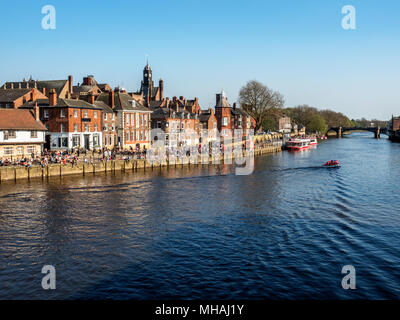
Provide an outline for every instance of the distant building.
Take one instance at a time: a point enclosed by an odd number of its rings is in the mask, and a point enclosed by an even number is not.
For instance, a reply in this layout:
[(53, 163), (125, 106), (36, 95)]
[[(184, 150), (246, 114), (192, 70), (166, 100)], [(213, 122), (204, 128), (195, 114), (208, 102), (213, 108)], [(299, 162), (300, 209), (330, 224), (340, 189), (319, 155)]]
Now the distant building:
[(248, 114), (244, 110), (237, 108), (235, 102), (232, 108), (229, 103), (226, 95), (223, 89), (220, 94), (216, 94), (215, 116), (217, 120), (217, 127), (220, 132), (221, 138), (228, 137), (233, 137), (233, 130), (238, 129), (243, 129), (243, 137), (246, 133), (246, 129), (250, 129), (254, 130), (255, 126), (255, 120)]
[(105, 92), (112, 91), (112, 88), (107, 84), (106, 83), (100, 84), (96, 81), (93, 75), (89, 75), (85, 77), (84, 76), (82, 84), (78, 84), (77, 86), (73, 86), (73, 89), (72, 98), (78, 98), (84, 100), (86, 100), (87, 94), (91, 94), (96, 97), (101, 93)]
[(47, 97), (38, 90), (39, 89), (33, 88), (27, 88), (23, 89), (17, 88), (19, 89), (0, 89), (0, 108), (19, 108), (24, 104), (29, 101), (35, 101), (38, 99), (44, 99)]
[(50, 150), (69, 149), (82, 148), (91, 150), (102, 148), (102, 128), (101, 124), (102, 114), (102, 108), (88, 102), (82, 100), (74, 99), (57, 98), (57, 92), (52, 88), (49, 93), (49, 98), (40, 100), (34, 103), (30, 102), (25, 104), (22, 108), (33, 108), (36, 103), (40, 109), (40, 118), (48, 130), (46, 136), (45, 148)]
[(54, 89), (58, 98), (70, 98), (72, 94), (73, 90), (73, 78), (70, 74), (66, 80), (33, 80), (32, 77), (27, 81), (25, 79), (20, 82), (7, 82), (0, 88), (5, 89), (33, 89), (33, 88), (38, 90), (43, 94), (49, 97), (50, 90)]
[(22, 157), (34, 155), (40, 155), (45, 141), (45, 133), (47, 129), (39, 119), (39, 108), (37, 107), (32, 110), (16, 109), (0, 109), (0, 158)]
[(152, 71), (151, 67), (147, 63), (143, 71), (143, 79), (141, 82), (141, 87), (139, 92), (138, 92), (134, 94), (140, 95), (142, 96), (145, 104), (148, 108), (150, 105), (150, 101), (162, 101), (164, 97), (164, 86), (163, 81), (161, 78), (159, 81), (159, 85), (158, 87), (154, 86), (154, 82), (152, 78)]
[[(151, 119), (153, 129), (162, 129), (165, 133), (166, 145), (172, 147), (179, 147), (184, 145), (191, 146), (199, 143), (200, 118), (199, 117), (201, 111), (197, 97), (193, 100), (187, 100), (182, 96), (178, 99), (177, 97), (173, 97), (172, 101), (168, 98), (150, 103), (153, 113)], [(190, 130), (186, 130), (189, 129), (196, 133), (198, 137), (195, 137), (185, 134)]]
[[(111, 108), (115, 115), (116, 121), (116, 144), (123, 149), (138, 148), (143, 149), (145, 148), (148, 150), (151, 138), (150, 134), (151, 120), (150, 116), (152, 112), (150, 109), (144, 106), (139, 102), (132, 98), (132, 96), (125, 91), (117, 88), (113, 91), (100, 94), (96, 101), (101, 101)], [(108, 127), (107, 135), (115, 134)], [(109, 113), (107, 117), (112, 116)]]
[(278, 132), (283, 133), (290, 133), (292, 130), (292, 125), (290, 117), (284, 115), (278, 119)]

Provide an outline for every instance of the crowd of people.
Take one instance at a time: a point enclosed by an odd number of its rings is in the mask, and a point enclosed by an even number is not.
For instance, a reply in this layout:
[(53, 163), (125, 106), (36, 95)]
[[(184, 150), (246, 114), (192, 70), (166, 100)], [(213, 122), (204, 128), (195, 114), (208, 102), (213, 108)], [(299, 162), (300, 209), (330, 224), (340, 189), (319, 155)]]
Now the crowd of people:
[(104, 148), (92, 151), (84, 149), (50, 151), (46, 149), (40, 154), (36, 153), (32, 153), (30, 156), (18, 157), (10, 157), (0, 158), (0, 166), (20, 166), (31, 167), (34, 165), (40, 165), (41, 167), (45, 167), (50, 164), (71, 164), (72, 166), (76, 165), (80, 162), (93, 164), (95, 162), (117, 160), (122, 160), (145, 159), (147, 151), (146, 149), (141, 150), (132, 148), (125, 150), (115, 147), (114, 149), (110, 150)]
[[(20, 166), (31, 167), (35, 165), (45, 167), (51, 164), (70, 164), (73, 166), (79, 163), (88, 163), (92, 164), (96, 162), (101, 162), (115, 160), (123, 160), (128, 161), (136, 159), (146, 159), (149, 151), (145, 149), (133, 148), (123, 150), (117, 147), (110, 150), (104, 148), (91, 151), (84, 149), (66, 150), (50, 151), (46, 149), (40, 154), (32, 153), (30, 157), (12, 157), (0, 158), (0, 166)], [(168, 147), (163, 157), (171, 157), (178, 158), (198, 154), (198, 155), (207, 153), (207, 149), (210, 156), (218, 153), (223, 154), (226, 152), (235, 152), (234, 146), (224, 146), (223, 144), (213, 145), (201, 145), (182, 148)], [(275, 144), (278, 141), (264, 141), (254, 143), (254, 148), (261, 148), (267, 145)], [(247, 149), (250, 147), (245, 142), (242, 149)], [(152, 150), (151, 155), (156, 155)]]

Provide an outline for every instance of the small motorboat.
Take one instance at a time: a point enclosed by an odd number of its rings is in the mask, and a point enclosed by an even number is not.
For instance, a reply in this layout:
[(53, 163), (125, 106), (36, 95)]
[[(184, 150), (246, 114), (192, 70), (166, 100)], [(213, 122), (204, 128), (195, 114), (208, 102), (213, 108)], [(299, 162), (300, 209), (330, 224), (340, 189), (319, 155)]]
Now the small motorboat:
[(324, 164), (323, 165), (324, 167), (333, 168), (340, 168), (340, 164), (338, 160), (330, 160), (328, 161)]

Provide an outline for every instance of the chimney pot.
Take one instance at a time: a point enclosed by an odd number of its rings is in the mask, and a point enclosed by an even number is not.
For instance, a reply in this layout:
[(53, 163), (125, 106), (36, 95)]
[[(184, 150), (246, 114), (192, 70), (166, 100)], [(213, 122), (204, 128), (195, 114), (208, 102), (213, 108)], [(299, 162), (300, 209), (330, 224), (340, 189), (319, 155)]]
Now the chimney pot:
[(57, 105), (57, 95), (55, 89), (51, 89), (49, 95), (49, 104), (50, 106), (54, 106)]

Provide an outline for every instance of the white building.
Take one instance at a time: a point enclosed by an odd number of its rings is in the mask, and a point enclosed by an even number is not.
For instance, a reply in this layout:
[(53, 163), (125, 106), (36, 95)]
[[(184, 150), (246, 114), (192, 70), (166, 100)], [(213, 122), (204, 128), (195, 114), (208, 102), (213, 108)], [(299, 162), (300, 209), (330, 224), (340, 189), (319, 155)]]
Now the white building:
[(40, 155), (45, 141), (45, 133), (47, 129), (39, 119), (39, 108), (37, 107), (32, 110), (20, 109), (0, 109), (0, 158), (21, 158), (27, 156), (35, 155)]

